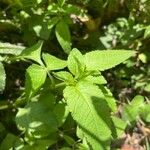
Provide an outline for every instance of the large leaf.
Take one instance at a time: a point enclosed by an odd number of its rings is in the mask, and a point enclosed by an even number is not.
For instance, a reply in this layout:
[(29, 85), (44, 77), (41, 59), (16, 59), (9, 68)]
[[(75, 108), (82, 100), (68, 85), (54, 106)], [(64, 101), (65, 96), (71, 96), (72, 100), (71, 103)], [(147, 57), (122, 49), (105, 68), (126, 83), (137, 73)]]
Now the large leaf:
[(46, 69), (38, 65), (34, 64), (32, 65), (27, 69), (26, 74), (25, 88), (26, 96), (27, 99), (31, 98), (40, 88), (44, 83), (46, 79), (47, 74)]
[(67, 66), (67, 62), (64, 60), (62, 60), (52, 55), (48, 54), (45, 54), (45, 52), (42, 56), (43, 59), (46, 65), (48, 70), (57, 70), (65, 68)]
[(97, 149), (104, 150), (108, 149), (109, 143), (110, 145), (111, 133), (110, 129), (111, 123), (110, 114), (110, 110), (104, 98), (104, 96), (102, 92), (97, 86), (90, 84), (86, 82), (82, 82), (80, 83), (79, 83), (75, 86), (69, 86), (65, 88), (64, 93), (64, 97), (66, 100), (70, 111), (74, 119), (77, 123), (87, 139), (87, 140), (90, 144), (94, 150)]
[(121, 63), (133, 55), (134, 53), (133, 51), (123, 50), (107, 50), (103, 51), (98, 50), (94, 51), (91, 52), (87, 53), (86, 52), (85, 58), (87, 70), (98, 70), (103, 71), (111, 68), (116, 66), (117, 65)]
[(8, 133), (4, 139), (3, 140), (0, 146), (0, 149), (3, 150), (8, 150), (12, 149), (21, 150), (22, 149), (24, 145), (23, 144), (23, 140), (19, 139), (20, 138), (12, 134)]
[(5, 72), (3, 64), (0, 62), (0, 92), (4, 90), (5, 86), (6, 75)]
[(54, 97), (49, 91), (49, 99), (47, 96), (45, 97), (42, 95), (39, 99), (35, 98), (31, 101), (23, 108), (19, 108), (19, 110), (16, 116), (16, 123), (19, 129), (20, 129), (27, 132), (28, 134), (33, 136), (37, 138), (42, 137), (48, 136), (49, 134), (54, 132), (57, 130), (58, 124), (54, 113), (52, 108), (53, 104), (50, 102), (54, 101)]
[(77, 78), (83, 75), (84, 71), (85, 71), (85, 67), (84, 58), (82, 54), (81, 54), (79, 50), (75, 49), (74, 49), (70, 52), (67, 63), (68, 65), (68, 67), (70, 71), (74, 76), (75, 74), (76, 79)]
[(16, 45), (8, 43), (0, 43), (0, 54), (8, 54), (17, 55), (21, 54), (21, 52), (26, 48), (24, 46)]
[(22, 53), (21, 54), (20, 58), (24, 58), (33, 60), (38, 63), (41, 64), (42, 64), (41, 57), (41, 50), (43, 43), (44, 42), (40, 41), (31, 47), (24, 49)]
[(62, 20), (56, 25), (56, 30), (55, 31), (57, 39), (59, 43), (64, 51), (65, 52), (68, 54), (71, 50), (71, 37), (68, 25)]

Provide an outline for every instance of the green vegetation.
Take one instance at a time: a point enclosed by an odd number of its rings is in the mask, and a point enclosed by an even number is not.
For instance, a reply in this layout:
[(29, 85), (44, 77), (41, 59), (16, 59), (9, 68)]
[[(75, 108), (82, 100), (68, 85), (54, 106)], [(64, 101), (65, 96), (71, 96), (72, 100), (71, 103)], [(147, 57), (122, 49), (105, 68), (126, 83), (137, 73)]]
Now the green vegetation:
[(150, 33), (150, 0), (119, 0), (87, 0), (83, 1), (79, 0), (2, 0), (0, 3), (0, 150), (71, 150), (123, 150), (136, 147), (150, 150), (150, 72), (150, 55), (149, 51)]

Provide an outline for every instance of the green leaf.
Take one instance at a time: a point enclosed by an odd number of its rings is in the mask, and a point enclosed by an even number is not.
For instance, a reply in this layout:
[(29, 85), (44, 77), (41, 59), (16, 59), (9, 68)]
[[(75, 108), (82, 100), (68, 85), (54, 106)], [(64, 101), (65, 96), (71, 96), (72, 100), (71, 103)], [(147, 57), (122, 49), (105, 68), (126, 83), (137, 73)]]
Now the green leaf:
[(106, 84), (107, 82), (105, 79), (102, 75), (95, 75), (97, 76), (93, 75), (90, 75), (85, 78), (83, 79), (90, 82), (94, 84)]
[(2, 63), (0, 61), (0, 92), (4, 90), (5, 88), (6, 81), (4, 80), (6, 80), (6, 76), (4, 67)]
[(63, 135), (63, 137), (67, 143), (71, 146), (73, 146), (76, 142), (73, 138), (67, 135)]
[(78, 78), (82, 76), (85, 70), (85, 66), (84, 59), (83, 55), (80, 53), (80, 51), (74, 48), (70, 53), (68, 58), (68, 62), (67, 60), (68, 67), (70, 71), (73, 75), (75, 75), (76, 78)]
[(150, 83), (147, 83), (147, 84), (144, 89), (145, 91), (150, 92)]
[(111, 127), (110, 110), (105, 100), (104, 96), (102, 92), (97, 86), (90, 84), (86, 82), (82, 82), (80, 83), (79, 83), (75, 86), (67, 86), (64, 91), (64, 97), (67, 102), (67, 104), (72, 115), (74, 119), (77, 123), (80, 128), (83, 132), (88, 142), (89, 142), (93, 149), (99, 149), (104, 150), (108, 149), (110, 142), (111, 137), (111, 133), (110, 129)]
[(56, 72), (52, 74), (58, 79), (68, 83), (73, 83), (74, 82), (74, 78), (73, 78), (72, 74), (66, 71), (58, 71), (60, 72)]
[(134, 54), (134, 51), (122, 50), (103, 50), (105, 51), (95, 50), (97, 51), (93, 51), (85, 54), (85, 59), (87, 70), (98, 70), (103, 71), (111, 68), (116, 66), (117, 65), (121, 63), (130, 57)]
[(44, 150), (48, 149), (48, 147), (56, 143), (57, 142), (57, 138), (55, 132), (54, 134), (50, 134), (52, 135), (47, 137), (48, 138), (42, 139), (37, 139), (33, 141), (30, 141), (35, 143), (33, 144), (32, 142), (32, 145), (26, 145), (20, 150)]
[(107, 87), (102, 86), (100, 87), (103, 92), (104, 95), (108, 105), (113, 112), (116, 112), (117, 110), (117, 108), (116, 101), (111, 92)]
[(41, 60), (41, 51), (43, 43), (44, 42), (40, 41), (39, 42), (32, 46), (32, 47), (24, 49), (22, 53), (21, 52), (21, 56), (18, 58), (23, 58), (30, 59), (42, 65), (43, 64)]
[(35, 98), (30, 102), (23, 108), (19, 108), (19, 110), (16, 116), (16, 123), (19, 129), (25, 131), (30, 135), (32, 135), (32, 137), (39, 138), (47, 136), (51, 133), (57, 131), (57, 121), (52, 109), (51, 108), (51, 102), (49, 101), (55, 97), (51, 96), (51, 99), (47, 99), (45, 98), (39, 100)]
[(145, 31), (144, 34), (144, 38), (149, 38), (150, 36), (150, 25), (148, 26), (147, 26)]
[(144, 121), (145, 121), (150, 123), (150, 104), (145, 104), (145, 106), (143, 106), (140, 110), (140, 115)]
[(114, 123), (117, 134), (117, 137), (120, 137), (125, 131), (125, 129), (127, 125), (127, 123), (121, 119), (115, 116), (112, 116), (113, 123)]
[(67, 66), (67, 62), (64, 60), (62, 60), (52, 55), (45, 53), (41, 55), (43, 56), (42, 57), (45, 63), (48, 70), (57, 70), (65, 68)]
[(51, 18), (48, 22), (48, 29), (52, 29), (57, 23), (59, 20), (59, 18), (58, 17), (55, 17)]
[(8, 133), (2, 142), (0, 146), (0, 149), (3, 150), (8, 150), (12, 149), (21, 150), (22, 149), (24, 145), (23, 146), (23, 141), (14, 135), (9, 133)]
[(34, 64), (32, 65), (27, 69), (26, 73), (25, 88), (26, 98), (29, 99), (35, 95), (35, 94), (41, 87), (44, 83), (46, 79), (47, 74), (46, 69), (38, 65)]
[(66, 104), (62, 103), (58, 103), (55, 107), (54, 109), (54, 113), (56, 117), (58, 124), (59, 127), (62, 126), (66, 119), (69, 113), (68, 106), (67, 108)]
[(21, 54), (21, 52), (26, 48), (24, 46), (16, 45), (8, 43), (0, 43), (0, 54), (6, 54), (17, 55)]
[(136, 95), (138, 96), (135, 96), (133, 100), (132, 100), (130, 104), (126, 104), (124, 107), (122, 115), (123, 120), (128, 121), (126, 122), (131, 122), (131, 123), (136, 121), (138, 118), (140, 114), (140, 111), (144, 105), (144, 97), (140, 95)]
[(57, 0), (59, 5), (62, 7), (64, 4), (66, 0)]
[(71, 49), (71, 37), (68, 25), (62, 20), (56, 25), (56, 27), (55, 31), (56, 35), (58, 41), (65, 53), (68, 53), (66, 54), (70, 53)]

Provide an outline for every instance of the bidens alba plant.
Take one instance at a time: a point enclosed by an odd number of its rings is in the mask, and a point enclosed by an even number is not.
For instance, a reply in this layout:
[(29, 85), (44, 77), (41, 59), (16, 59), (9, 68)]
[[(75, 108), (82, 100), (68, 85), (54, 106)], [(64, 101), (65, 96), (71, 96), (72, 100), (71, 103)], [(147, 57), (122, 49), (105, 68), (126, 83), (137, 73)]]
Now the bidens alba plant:
[[(111, 112), (116, 112), (116, 105), (111, 93), (105, 85), (107, 83), (105, 79), (101, 74), (101, 72), (116, 66), (124, 61), (133, 55), (133, 51), (123, 50), (107, 50), (103, 51), (97, 50), (83, 54), (78, 49), (74, 48), (70, 53), (67, 60), (62, 60), (54, 56), (47, 53), (41, 53), (42, 42), (40, 41), (32, 47), (24, 50), (17, 58), (22, 59), (29, 59), (35, 62), (26, 70), (25, 93), (25, 97), (26, 103), (24, 107), (19, 109), (16, 118), (16, 123), (19, 129), (23, 131), (26, 141), (30, 146), (36, 144), (36, 142), (41, 143), (43, 148), (46, 149), (57, 142), (60, 135), (66, 140), (68, 136), (63, 131), (62, 127), (67, 117), (71, 114), (77, 125), (77, 135), (79, 139), (72, 144), (78, 149), (81, 149), (81, 144), (85, 149), (102, 150), (106, 150), (110, 148), (110, 142), (116, 135), (115, 123), (113, 122)], [(29, 146), (25, 145), (28, 149)]]

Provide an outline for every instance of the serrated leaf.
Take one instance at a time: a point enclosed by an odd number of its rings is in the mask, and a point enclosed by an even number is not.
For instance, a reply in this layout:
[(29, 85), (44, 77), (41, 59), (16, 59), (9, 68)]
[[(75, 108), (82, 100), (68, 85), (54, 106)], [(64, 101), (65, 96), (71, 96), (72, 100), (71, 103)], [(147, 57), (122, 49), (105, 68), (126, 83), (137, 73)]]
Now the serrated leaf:
[(41, 51), (43, 43), (44, 42), (40, 41), (31, 47), (24, 49), (19, 58), (23, 58), (30, 59), (42, 65), (43, 64), (41, 60)]
[(5, 88), (6, 81), (4, 80), (6, 80), (6, 76), (4, 67), (2, 63), (0, 61), (0, 92), (4, 90)]
[(21, 53), (25, 48), (26, 47), (18, 45), (7, 43), (0, 43), (0, 54), (6, 54), (17, 55), (21, 54)]
[(97, 51), (93, 51), (85, 54), (85, 59), (87, 70), (98, 70), (103, 71), (111, 68), (114, 67), (119, 64), (123, 62), (134, 54), (134, 52), (133, 51), (125, 50), (103, 50), (105, 51), (95, 50)]
[[(16, 123), (19, 129), (24, 131), (36, 138), (39, 138), (47, 136), (51, 133), (57, 131), (57, 121), (52, 109), (51, 108), (51, 104), (49, 103), (50, 99), (46, 99), (36, 100), (36, 97), (35, 100), (30, 101), (24, 108), (19, 108), (18, 112), (16, 116)], [(53, 99), (54, 97), (52, 96), (51, 98)]]
[(145, 31), (144, 34), (144, 38), (149, 38), (150, 36), (150, 25), (148, 26), (147, 26)]
[(116, 112), (117, 111), (117, 107), (115, 97), (114, 99), (113, 95), (110, 90), (106, 87), (105, 88), (102, 84), (102, 86), (100, 86), (101, 90), (102, 90), (108, 105), (113, 112)]
[(56, 25), (56, 27), (55, 31), (56, 35), (58, 41), (65, 53), (69, 54), (71, 50), (71, 37), (68, 25), (62, 20)]
[(64, 5), (65, 1), (66, 0), (57, 0), (60, 7), (61, 6), (62, 7)]
[(101, 75), (96, 76), (92, 75), (94, 76), (90, 75), (88, 76), (84, 79), (84, 80), (88, 81), (94, 84), (106, 84), (107, 82), (103, 76)]
[(26, 98), (29, 99), (34, 96), (34, 95), (41, 87), (44, 83), (46, 79), (47, 74), (46, 69), (38, 65), (34, 64), (32, 65), (27, 69), (26, 73), (25, 88)]
[(93, 149), (99, 149), (104, 150), (108, 149), (110, 142), (111, 136), (110, 125), (111, 127), (110, 110), (105, 100), (104, 96), (102, 92), (97, 86), (90, 84), (86, 82), (82, 82), (80, 83), (79, 83), (75, 86), (67, 86), (64, 91), (64, 97), (66, 101), (70, 111), (74, 119), (77, 123), (80, 128), (83, 132), (88, 142), (89, 142)]
[(66, 71), (61, 71), (53, 73), (54, 77), (56, 77), (56, 78), (65, 82), (70, 83), (74, 82), (74, 78), (73, 78), (72, 74)]
[(65, 68), (67, 66), (67, 62), (64, 60), (62, 60), (52, 55), (45, 53), (42, 55), (42, 57), (45, 63), (48, 70), (57, 70)]
[(85, 66), (84, 59), (83, 55), (81, 54), (79, 50), (74, 48), (70, 53), (68, 59), (67, 64), (70, 71), (73, 75), (75, 75), (76, 78), (78, 78), (82, 76), (85, 70)]

